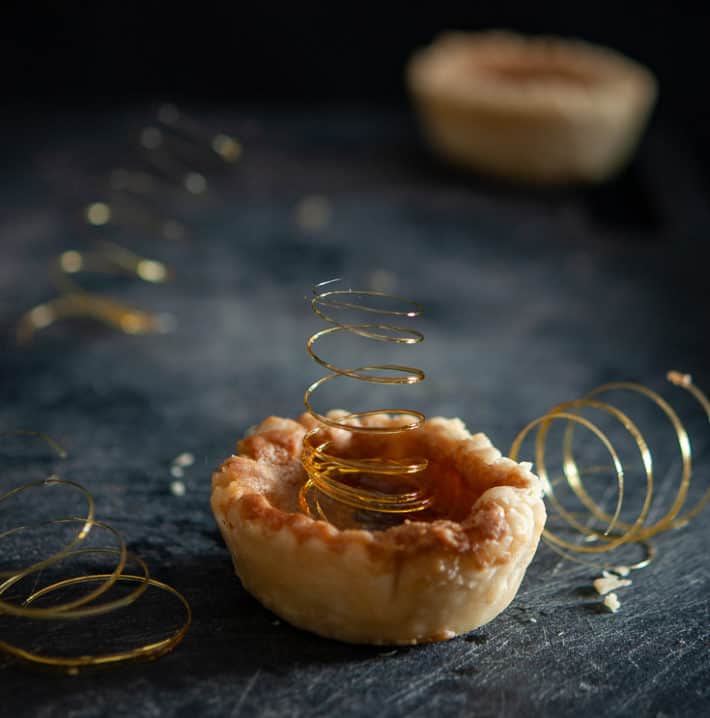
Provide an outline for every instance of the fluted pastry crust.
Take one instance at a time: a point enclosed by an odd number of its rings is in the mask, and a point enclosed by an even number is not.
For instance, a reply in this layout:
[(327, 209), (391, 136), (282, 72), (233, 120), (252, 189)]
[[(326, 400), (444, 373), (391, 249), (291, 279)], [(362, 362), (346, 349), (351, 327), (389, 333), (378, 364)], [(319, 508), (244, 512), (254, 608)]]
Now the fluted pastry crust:
[(449, 33), (441, 36), (430, 46), (414, 54), (407, 67), (407, 82), (420, 114), (423, 128), (434, 149), (456, 164), (509, 179), (548, 184), (575, 181), (599, 182), (618, 170), (630, 157), (645, 127), (657, 93), (655, 78), (647, 68), (611, 49), (573, 40), (551, 37), (524, 37), (513, 33), (496, 31), (477, 33)]
[[(448, 516), (432, 515), (426, 520), (409, 521), (379, 532), (360, 529), (341, 530), (327, 522), (310, 518), (299, 511), (297, 494), (306, 477), (299, 458), (304, 434), (315, 422), (306, 414), (296, 421), (271, 416), (238, 444), (239, 454), (229, 458), (213, 476), (212, 509), (243, 585), (267, 607), (292, 624), (321, 635), (355, 643), (410, 644), (447, 639), (489, 622), (512, 601), (536, 548), (546, 519), (539, 481), (527, 464), (519, 464), (501, 456), (484, 434), (469, 435), (460, 419), (430, 418), (418, 431), (398, 436), (398, 447), (386, 449), (383, 439), (328, 429), (336, 451), (391, 451), (426, 456), (430, 462), (430, 476), (441, 488), (441, 506)], [(384, 414), (368, 420), (380, 424), (393, 421)], [(383, 442), (382, 446), (359, 446), (375, 441)]]

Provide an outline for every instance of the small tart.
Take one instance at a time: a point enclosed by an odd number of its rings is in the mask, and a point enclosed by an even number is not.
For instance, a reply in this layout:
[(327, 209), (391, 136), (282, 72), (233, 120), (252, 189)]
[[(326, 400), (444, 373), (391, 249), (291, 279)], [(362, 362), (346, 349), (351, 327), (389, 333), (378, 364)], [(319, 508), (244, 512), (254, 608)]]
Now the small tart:
[[(539, 479), (530, 471), (530, 465), (503, 458), (484, 434), (470, 435), (461, 420), (437, 418), (427, 420), (420, 429), (384, 438), (323, 428), (324, 436), (332, 440), (331, 449), (344, 455), (424, 456), (429, 459), (428, 479), (436, 489), (435, 507), (424, 517), (408, 520), (385, 530), (339, 529), (327, 521), (313, 519), (299, 511), (298, 493), (307, 477), (299, 459), (305, 432), (317, 425), (312, 417), (305, 414), (297, 421), (270, 416), (238, 445), (239, 454), (228, 458), (213, 476), (211, 506), (243, 586), (273, 612), (294, 625), (328, 637), (356, 643), (387, 644), (412, 644), (449, 639), (490, 621), (512, 601), (539, 542), (546, 518)], [(369, 418), (367, 422), (381, 426), (396, 421), (384, 414)]]
[(611, 49), (573, 40), (551, 37), (525, 37), (511, 33), (492, 31), (480, 33), (451, 33), (440, 36), (432, 45), (414, 54), (407, 67), (407, 82), (420, 114), (423, 128), (433, 148), (448, 160), (465, 167), (509, 179), (548, 184), (578, 181), (599, 182), (618, 170), (631, 156), (645, 127), (657, 93), (656, 79), (647, 68)]

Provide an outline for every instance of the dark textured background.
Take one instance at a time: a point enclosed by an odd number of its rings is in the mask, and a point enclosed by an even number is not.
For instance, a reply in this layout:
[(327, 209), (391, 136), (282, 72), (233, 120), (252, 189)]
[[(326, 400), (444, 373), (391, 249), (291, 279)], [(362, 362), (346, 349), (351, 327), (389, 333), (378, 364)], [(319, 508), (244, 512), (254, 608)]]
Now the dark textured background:
[[(153, 239), (132, 245), (171, 264), (176, 280), (164, 287), (122, 285), (123, 298), (178, 316), (178, 330), (163, 336), (128, 337), (87, 322), (68, 322), (45, 331), (28, 350), (16, 349), (11, 332), (20, 313), (53, 294), (44, 268), (54, 254), (91, 241), (80, 220), (82, 205), (100, 195), (107, 170), (131, 161), (137, 131), (153, 115), (148, 105), (128, 111), (58, 112), (51, 117), (28, 111), (5, 126), (2, 149), (10, 160), (0, 175), (1, 306), (0, 426), (40, 428), (62, 440), (71, 451), (62, 475), (85, 484), (96, 495), (99, 516), (120, 529), (157, 576), (184, 591), (194, 609), (194, 623), (182, 646), (159, 661), (71, 679), (40, 674), (1, 661), (0, 700), (3, 715), (238, 716), (700, 715), (710, 708), (710, 620), (707, 516), (659, 541), (660, 558), (619, 594), (623, 604), (618, 615), (605, 614), (590, 587), (595, 571), (563, 561), (541, 547), (512, 606), (488, 626), (446, 643), (396, 651), (339, 644), (293, 629), (265, 610), (239, 586), (209, 510), (210, 475), (249, 426), (268, 414), (296, 415), (306, 383), (319, 374), (305, 356), (304, 339), (316, 326), (304, 300), (312, 281), (342, 274), (365, 286), (388, 272), (398, 290), (420, 300), (426, 308), (425, 339), (410, 359), (430, 373), (417, 400), (427, 413), (459, 416), (505, 450), (521, 425), (552, 406), (609, 379), (637, 379), (663, 390), (663, 373), (673, 367), (693, 372), (699, 385), (709, 387), (705, 252), (710, 219), (696, 160), (677, 134), (655, 127), (631, 170), (603, 189), (532, 192), (499, 187), (443, 169), (422, 150), (411, 115), (400, 110), (226, 111), (192, 110), (202, 121), (242, 138), (244, 159), (233, 171), (216, 177), (207, 200), (176, 199), (171, 207), (194, 229), (193, 240), (182, 244)], [(321, 231), (306, 232), (294, 221), (295, 206), (308, 194), (324, 194), (332, 205), (332, 220)], [(197, 463), (186, 471), (186, 496), (171, 495), (169, 463), (180, 451), (193, 451)], [(703, 466), (697, 480), (707, 476), (707, 424), (683, 397)], [(136, 604), (136, 632), (157, 630), (155, 613)], [(670, 496), (674, 479), (661, 469), (659, 493)], [(131, 244), (130, 233), (112, 236)]]
[(704, 89), (707, 64), (706, 49), (710, 12), (706, 4), (681, 0), (673, 2), (599, 0), (588, 2), (499, 0), (487, 3), (440, 0), (435, 3), (246, 3), (203, 0), (197, 5), (126, 0), (120, 3), (89, 3), (79, 0), (52, 3), (39, 0), (10, 0), (4, 4), (0, 34), (3, 98), (0, 118), (14, 102), (29, 103), (47, 108), (97, 106), (114, 108), (118, 102), (175, 98), (180, 101), (211, 101), (231, 105), (248, 103), (326, 107), (334, 104), (371, 103), (392, 107), (404, 104), (403, 66), (410, 54), (442, 31), (502, 28), (523, 32), (577, 37), (614, 48), (650, 66), (659, 78), (662, 98), (656, 116), (673, 123), (710, 167), (710, 98)]
[[(425, 340), (406, 359), (428, 371), (427, 382), (398, 403), (464, 419), (472, 431), (484, 430), (503, 451), (526, 421), (606, 380), (636, 379), (664, 392), (687, 418), (698, 461), (697, 486), (703, 486), (710, 462), (707, 421), (682, 393), (663, 386), (667, 368), (691, 371), (701, 387), (710, 388), (707, 270), (710, 100), (704, 90), (708, 12), (686, 3), (563, 2), (409, 5), (251, 4), (88, 3), (6, 2), (0, 32), (4, 106), (0, 115), (0, 426), (47, 430), (70, 448), (69, 458), (55, 467), (96, 494), (98, 515), (121, 530), (155, 575), (182, 590), (193, 605), (194, 623), (182, 646), (159, 661), (70, 678), (37, 673), (0, 658), (0, 715), (17, 716), (331, 716), (703, 715), (710, 710), (710, 619), (707, 515), (658, 541), (659, 559), (619, 593), (622, 611), (610, 616), (590, 589), (597, 572), (540, 549), (512, 606), (486, 627), (444, 644), (397, 650), (348, 646), (293, 629), (259, 606), (238, 584), (208, 507), (210, 475), (249, 426), (269, 414), (296, 415), (307, 383), (319, 375), (303, 350), (306, 336), (318, 327), (304, 300), (312, 282), (343, 274), (359, 287), (383, 282), (423, 303)], [(638, 159), (620, 178), (596, 190), (529, 191), (502, 187), (444, 169), (423, 151), (401, 82), (405, 58), (441, 30), (490, 27), (569, 35), (608, 44), (652, 66), (660, 82), (660, 101)], [(160, 196), (161, 204), (193, 230), (190, 242), (173, 243), (122, 230), (89, 230), (81, 219), (85, 203), (104, 198), (109, 170), (141, 165), (137, 136), (164, 98), (174, 98), (210, 127), (234, 132), (244, 144), (244, 159), (231, 171), (211, 176), (208, 197)], [(177, 315), (175, 333), (132, 338), (85, 321), (66, 322), (39, 335), (31, 348), (17, 349), (13, 336), (18, 316), (53, 294), (46, 267), (61, 250), (90, 247), (95, 237), (109, 238), (171, 265), (175, 281), (160, 287), (103, 280), (104, 290), (144, 307)], [(67, 648), (79, 651), (124, 632), (139, 641), (155, 639), (173, 616), (168, 603), (146, 598), (123, 614), (70, 626)], [(658, 413), (640, 406), (640, 418), (656, 452), (659, 499), (673, 497), (679, 465)], [(52, 650), (64, 635), (55, 623), (39, 630), (2, 618), (0, 639), (27, 639)], [(297, 206), (308, 194), (325, 196), (333, 213), (320, 232), (298, 227)], [(195, 454), (183, 498), (171, 494), (170, 462), (184, 450)], [(1, 490), (25, 478), (18, 457), (2, 455)], [(28, 445), (35, 460), (30, 479), (53, 465), (46, 450)], [(363, 409), (382, 405), (379, 392), (361, 390)], [(31, 510), (26, 503), (0, 520), (24, 520)], [(637, 479), (629, 478), (630, 505), (639, 498)]]

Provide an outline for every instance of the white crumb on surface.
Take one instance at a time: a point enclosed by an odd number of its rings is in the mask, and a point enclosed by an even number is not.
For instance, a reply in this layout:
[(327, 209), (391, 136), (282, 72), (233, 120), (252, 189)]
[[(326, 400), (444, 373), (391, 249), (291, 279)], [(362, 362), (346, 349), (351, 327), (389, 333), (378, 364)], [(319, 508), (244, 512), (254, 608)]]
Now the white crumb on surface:
[(616, 593), (610, 593), (604, 598), (603, 604), (610, 612), (615, 613), (619, 610), (621, 604), (617, 597)]
[(532, 617), (528, 620), (532, 623), (537, 623), (537, 619), (533, 617)]
[(176, 496), (184, 496), (186, 492), (186, 486), (182, 481), (176, 480), (170, 483), (170, 487), (171, 493)]
[(593, 585), (596, 591), (601, 595), (605, 595), (620, 588), (628, 586), (632, 584), (632, 580), (621, 578), (607, 571), (603, 571), (603, 576), (594, 580)]
[(193, 454), (189, 452), (184, 452), (175, 457), (175, 458), (172, 462), (174, 466), (187, 467), (193, 465), (195, 459)]
[(612, 571), (623, 577), (628, 576), (630, 572), (630, 567), (623, 565), (618, 565), (620, 566), (615, 566), (611, 568)]
[(174, 465), (170, 467), (170, 471), (171, 475), (175, 478), (181, 478), (184, 476), (184, 472), (182, 468), (180, 466)]

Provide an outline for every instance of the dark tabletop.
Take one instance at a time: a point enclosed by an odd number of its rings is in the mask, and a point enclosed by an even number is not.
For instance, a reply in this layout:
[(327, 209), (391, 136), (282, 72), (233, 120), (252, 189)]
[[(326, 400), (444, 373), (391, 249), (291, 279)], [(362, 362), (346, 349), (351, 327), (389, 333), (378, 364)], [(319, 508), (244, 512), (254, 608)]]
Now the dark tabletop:
[[(135, 237), (126, 230), (90, 230), (81, 221), (82, 206), (103, 196), (108, 171), (137, 162), (135, 135), (152, 116), (150, 107), (128, 111), (18, 115), (7, 119), (2, 139), (5, 161), (0, 172), (0, 427), (29, 427), (54, 435), (70, 452), (57, 469), (95, 494), (98, 516), (119, 529), (156, 576), (182, 590), (192, 605), (195, 620), (182, 645), (161, 660), (72, 677), (46, 675), (0, 659), (1, 715), (229, 716), (700, 715), (710, 710), (708, 515), (658, 540), (659, 558), (620, 593), (620, 613), (604, 613), (590, 583), (600, 572), (565, 560), (541, 546), (512, 605), (489, 625), (446, 643), (394, 650), (342, 644), (292, 628), (259, 605), (239, 584), (209, 508), (210, 476), (250, 425), (269, 415), (296, 416), (306, 384), (320, 374), (304, 352), (305, 338), (319, 327), (304, 300), (312, 282), (344, 275), (357, 286), (386, 287), (421, 301), (426, 342), (412, 350), (410, 361), (429, 373), (417, 400), (428, 415), (460, 416), (472, 431), (485, 431), (504, 452), (525, 422), (607, 380), (638, 380), (668, 395), (663, 379), (668, 368), (691, 372), (700, 386), (710, 387), (706, 253), (710, 220), (700, 169), (673, 130), (654, 127), (633, 166), (612, 184), (596, 190), (523, 191), (495, 185), (442, 168), (423, 151), (412, 118), (407, 113), (356, 110), (192, 112), (208, 126), (235, 133), (244, 145), (244, 157), (233, 169), (212, 174), (206, 197), (163, 197), (166, 210), (192, 228), (184, 242)], [(14, 326), (21, 313), (53, 295), (46, 266), (59, 251), (90, 246), (92, 232), (169, 263), (176, 277), (164, 287), (132, 282), (114, 288), (128, 302), (176, 316), (177, 329), (164, 335), (128, 336), (87, 321), (65, 322), (40, 333), (28, 348), (15, 347)], [(708, 424), (693, 404), (680, 397), (698, 460), (697, 485), (708, 479)], [(330, 213), (320, 227), (298, 221), (304, 197), (322, 196)], [(663, 460), (672, 439), (659, 448), (658, 494), (672, 496), (677, 459)], [(170, 462), (183, 451), (195, 454), (195, 464), (184, 471), (185, 496), (171, 492)], [(157, 630), (150, 602), (132, 606), (137, 632)], [(379, 406), (378, 393), (365, 386), (359, 398)], [(4, 489), (17, 478), (12, 472), (2, 478)], [(77, 622), (74, 637), (91, 629)]]

